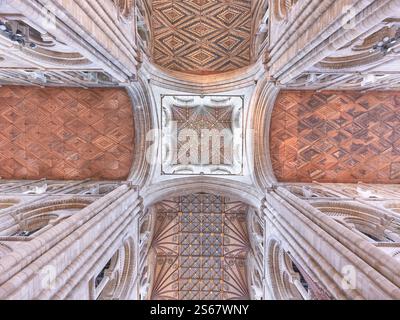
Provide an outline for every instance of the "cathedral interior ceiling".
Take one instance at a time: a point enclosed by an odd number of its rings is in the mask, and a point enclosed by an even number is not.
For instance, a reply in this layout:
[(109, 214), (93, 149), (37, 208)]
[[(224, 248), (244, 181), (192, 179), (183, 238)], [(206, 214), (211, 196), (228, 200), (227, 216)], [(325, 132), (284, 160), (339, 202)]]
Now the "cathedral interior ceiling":
[(153, 0), (152, 24), (154, 40), (152, 52), (155, 63), (167, 69), (198, 74), (208, 74), (229, 71), (250, 65), (251, 14), (251, 0), (224, 1), (218, 0), (185, 0), (181, 1), (161, 0)]
[(246, 223), (247, 205), (224, 197), (203, 193), (178, 197), (163, 201), (156, 205), (157, 218), (152, 246), (156, 253), (155, 281), (152, 291), (152, 299), (162, 300), (169, 299), (198, 300), (249, 299), (246, 271), (245, 260), (250, 248), (249, 240)]
[[(164, 300), (243, 300), (263, 298), (278, 290), (292, 299), (331, 298), (324, 286), (335, 284), (341, 263), (361, 261), (368, 274), (357, 274), (357, 290), (333, 289), (337, 297), (364, 298), (369, 291), (399, 293), (391, 285), (397, 265), (376, 263), (378, 249), (390, 250), (393, 257), (399, 256), (398, 241), (392, 247), (385, 237), (363, 241), (347, 232), (356, 231), (357, 220), (346, 213), (359, 212), (349, 207), (360, 197), (380, 198), (360, 184), (348, 187), (345, 183), (390, 183), (388, 195), (396, 195), (400, 180), (400, 90), (400, 25), (400, 17), (389, 4), (400, 4), (400, 0), (365, 1), (231, 0), (173, 0), (51, 1), (64, 11), (53, 17), (59, 22), (53, 30), (40, 27), (17, 6), (43, 4), (47, 1), (0, 1), (0, 190), (3, 194), (0, 209), (20, 213), (25, 201), (36, 201), (37, 195), (70, 197), (81, 209), (106, 194), (113, 193), (82, 213), (92, 218), (78, 240), (88, 248), (82, 255), (75, 247), (62, 253), (64, 237), (47, 252), (26, 246), (12, 253), (0, 238), (0, 256), (13, 254), (0, 262), (0, 267), (10, 265), (12, 279), (2, 287), (13, 294), (24, 287), (26, 297), (34, 293), (39, 275), (33, 274), (48, 257), (68, 257), (61, 264), (73, 261), (76, 270), (56, 268), (65, 283), (56, 282), (59, 292), (40, 287), (39, 297), (74, 298), (89, 288), (90, 299), (117, 298), (118, 280), (141, 299)], [(381, 213), (373, 230), (385, 231), (388, 210), (398, 211), (399, 204), (393, 202), (393, 208), (376, 202), (370, 209)], [(345, 3), (356, 5), (356, 26), (348, 30), (339, 7)], [(31, 266), (25, 258), (19, 270), (14, 257), (25, 250), (40, 264)], [(325, 218), (343, 217), (340, 228)], [(383, 283), (375, 288), (366, 281), (374, 279)], [(276, 187), (272, 180), (274, 174), (279, 182), (287, 182)], [(85, 283), (77, 281), (82, 278), (76, 271), (85, 272)], [(325, 188), (311, 182), (333, 183)], [(78, 207), (71, 212), (82, 221)], [(319, 253), (316, 257), (303, 255), (305, 251)], [(15, 201), (16, 192), (25, 194)], [(115, 252), (118, 243), (125, 247)], [(365, 255), (358, 245), (369, 250)], [(331, 205), (343, 201), (343, 207)], [(45, 224), (55, 226), (50, 218)], [(276, 287), (276, 278), (283, 283)]]
[(273, 168), (278, 181), (291, 182), (332, 182), (355, 183), (359, 182), (372, 183), (400, 183), (400, 118), (397, 111), (400, 106), (400, 92), (389, 92), (329, 91), (318, 92), (312, 91), (282, 91), (278, 98), (272, 116), (270, 142), (270, 150)]
[(57, 180), (80, 179), (123, 180), (127, 178), (132, 164), (133, 154), (134, 128), (131, 101), (126, 91), (122, 89), (102, 89), (48, 88), (5, 86), (0, 89), (0, 98), (2, 102), (0, 108), (0, 176), (4, 179), (40, 179), (44, 178)]
[[(198, 174), (233, 175), (242, 174), (243, 158), (243, 139), (242, 134), (244, 98), (240, 96), (178, 96), (167, 95), (162, 96), (163, 124), (163, 161), (162, 174)], [(186, 151), (185, 147), (188, 143), (188, 138), (190, 143), (197, 143), (196, 147)]]

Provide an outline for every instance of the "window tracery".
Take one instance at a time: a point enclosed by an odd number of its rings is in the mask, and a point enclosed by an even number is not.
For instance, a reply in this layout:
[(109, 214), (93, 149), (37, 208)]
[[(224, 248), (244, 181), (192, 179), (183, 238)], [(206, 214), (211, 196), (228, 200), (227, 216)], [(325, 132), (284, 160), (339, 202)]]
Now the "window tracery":
[(124, 245), (119, 249), (117, 251), (92, 280), (90, 284), (91, 299), (96, 300), (123, 300), (127, 299), (132, 288), (135, 268), (135, 263), (133, 241), (131, 238), (124, 242)]
[(12, 218), (13, 223), (9, 222), (2, 225), (0, 232), (0, 237), (6, 240), (20, 239), (22, 237), (27, 237), (36, 236), (41, 233), (60, 223), (88, 205), (93, 202), (93, 199), (69, 199), (65, 200), (51, 201), (37, 204), (34, 203), (23, 206), (12, 212), (6, 214)]
[(281, 246), (278, 241), (270, 238), (268, 250), (268, 274), (270, 283), (275, 300), (310, 300), (314, 297), (311, 291), (311, 286), (310, 282), (305, 275), (303, 270), (300, 269), (290, 256)]
[(372, 242), (377, 243), (400, 243), (400, 228), (399, 230), (400, 223), (398, 218), (389, 215), (376, 209), (349, 204), (337, 203), (323, 203), (315, 202), (317, 203), (312, 203), (312, 205), (346, 227)]

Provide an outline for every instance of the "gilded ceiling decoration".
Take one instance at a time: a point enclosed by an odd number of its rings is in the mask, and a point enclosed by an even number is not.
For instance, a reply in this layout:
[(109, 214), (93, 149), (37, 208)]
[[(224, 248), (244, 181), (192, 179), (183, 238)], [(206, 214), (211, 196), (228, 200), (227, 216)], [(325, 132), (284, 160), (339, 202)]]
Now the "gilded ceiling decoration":
[(400, 93), (395, 91), (362, 93), (358, 91), (327, 91), (318, 93), (314, 91), (282, 91), (278, 98), (272, 116), (270, 136), (270, 148), (272, 164), (278, 181), (293, 182), (332, 182), (355, 183), (359, 182), (372, 183), (400, 183), (400, 119), (399, 115), (400, 103)]
[(250, 62), (251, 16), (251, 0), (184, 0), (180, 1), (162, 0), (153, 0), (152, 24), (154, 40), (153, 49), (153, 60), (159, 65), (171, 70), (201, 74), (206, 74), (229, 71), (248, 66)]
[(162, 98), (162, 121), (163, 125), (162, 168), (163, 174), (241, 174), (243, 161), (243, 139), (242, 134), (244, 97), (236, 96), (174, 96), (166, 95)]
[(49, 88), (44, 89), (33, 87), (3, 86), (0, 90), (0, 176), (4, 179), (39, 179), (82, 180), (87, 178), (103, 180), (123, 180), (127, 178), (132, 164), (134, 134), (132, 109), (130, 99), (125, 90), (121, 89), (83, 89)]
[(157, 216), (154, 236), (152, 246), (156, 253), (155, 279), (151, 294), (151, 300), (214, 300), (249, 299), (245, 260), (250, 249), (246, 224), (247, 206), (240, 202), (236, 202), (224, 197), (201, 193), (179, 197), (159, 203), (156, 207)]

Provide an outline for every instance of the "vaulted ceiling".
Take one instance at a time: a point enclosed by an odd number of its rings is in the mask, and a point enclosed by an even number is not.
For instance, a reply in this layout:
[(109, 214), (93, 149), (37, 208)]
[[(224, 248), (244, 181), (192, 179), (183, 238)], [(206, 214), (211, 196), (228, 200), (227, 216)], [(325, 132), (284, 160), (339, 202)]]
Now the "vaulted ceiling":
[(183, 0), (179, 1), (169, 0), (155, 0), (151, 2), (153, 7), (152, 20), (152, 25), (154, 41), (152, 50), (154, 63), (171, 70), (200, 74), (208, 74), (229, 71), (250, 65), (251, 17), (251, 0)]
[(174, 198), (164, 201), (156, 205), (157, 216), (152, 247), (156, 254), (155, 279), (151, 293), (151, 298), (155, 300), (211, 300), (234, 299), (249, 299), (249, 295), (246, 268), (246, 258), (250, 248), (246, 222), (246, 215), (249, 207), (241, 202), (233, 201), (224, 197), (209, 194), (201, 193)]

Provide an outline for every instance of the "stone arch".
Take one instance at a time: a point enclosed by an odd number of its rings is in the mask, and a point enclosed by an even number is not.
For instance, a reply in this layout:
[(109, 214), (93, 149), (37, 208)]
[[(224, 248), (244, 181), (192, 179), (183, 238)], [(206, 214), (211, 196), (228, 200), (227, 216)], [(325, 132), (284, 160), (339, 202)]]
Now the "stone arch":
[(252, 125), (254, 132), (254, 174), (257, 184), (264, 189), (277, 181), (272, 165), (270, 149), (270, 133), (272, 114), (280, 89), (272, 82), (267, 79), (264, 79), (258, 83), (257, 87), (252, 99), (249, 116), (249, 120), (252, 121)]
[(156, 117), (153, 116), (153, 105), (154, 103), (150, 94), (151, 91), (145, 80), (139, 77), (138, 81), (128, 88), (128, 93), (131, 99), (134, 115), (134, 131), (135, 129), (134, 142), (135, 150), (128, 180), (134, 184), (140, 186), (144, 185), (152, 175), (153, 171), (155, 170), (156, 164), (151, 162), (156, 158), (157, 154), (149, 155), (149, 148), (151, 148), (152, 141), (149, 141), (149, 134), (153, 128), (157, 128)]
[(73, 215), (77, 211), (81, 210), (92, 203), (94, 199), (76, 198), (64, 199), (48, 201), (41, 203), (24, 206), (14, 211), (9, 213), (14, 218), (14, 224), (7, 227), (1, 233), (11, 236), (30, 236), (38, 232), (42, 232), (58, 224)]
[(135, 263), (135, 246), (133, 238), (129, 238), (124, 242), (123, 246), (119, 249), (117, 251), (103, 270), (101, 276), (104, 278), (108, 279), (107, 283), (103, 286), (103, 290), (95, 295), (98, 295), (97, 300), (126, 300), (130, 297), (133, 286), (133, 282), (136, 268)]
[(202, 176), (195, 176), (197, 177), (178, 178), (158, 183), (142, 190), (142, 196), (144, 200), (144, 205), (148, 208), (157, 203), (167, 198), (176, 196), (202, 192), (225, 196), (234, 198), (255, 208), (258, 208), (264, 196), (260, 190), (248, 185), (244, 183), (222, 178), (216, 179), (212, 177)]
[(306, 292), (305, 288), (301, 289), (301, 283), (304, 278), (299, 270), (294, 268), (294, 263), (289, 254), (284, 250), (276, 239), (272, 238), (268, 240), (267, 259), (267, 269), (268, 279), (270, 284), (273, 297), (276, 300), (302, 300), (307, 298), (308, 292)]
[(2, 198), (4, 199), (0, 199), (0, 210), (6, 209), (14, 206), (20, 203), (20, 200), (15, 198)]
[(310, 204), (312, 205), (338, 222), (350, 229), (366, 237), (371, 241), (376, 242), (400, 242), (399, 225), (399, 219), (388, 215), (378, 209), (352, 203), (324, 202), (315, 202)]

